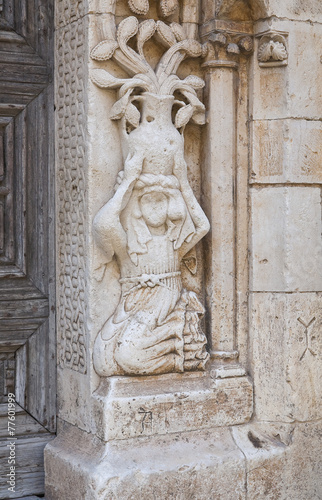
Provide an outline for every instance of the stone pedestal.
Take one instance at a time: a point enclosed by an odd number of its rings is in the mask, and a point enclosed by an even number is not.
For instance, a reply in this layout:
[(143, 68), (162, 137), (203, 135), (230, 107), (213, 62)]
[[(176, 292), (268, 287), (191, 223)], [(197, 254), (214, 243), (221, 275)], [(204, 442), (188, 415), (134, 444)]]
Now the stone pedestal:
[(172, 374), (149, 377), (113, 377), (104, 380), (94, 394), (95, 401), (93, 412), (96, 423), (96, 435), (104, 441), (126, 439), (134, 437), (170, 434), (246, 423), (251, 418), (253, 405), (252, 400), (252, 385), (246, 376), (213, 379), (208, 373), (197, 373), (193, 374)]

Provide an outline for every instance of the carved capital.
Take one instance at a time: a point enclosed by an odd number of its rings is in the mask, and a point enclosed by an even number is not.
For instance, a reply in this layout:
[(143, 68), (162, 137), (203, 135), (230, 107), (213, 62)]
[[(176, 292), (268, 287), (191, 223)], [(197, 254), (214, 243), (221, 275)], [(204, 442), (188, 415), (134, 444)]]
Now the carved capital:
[(217, 66), (234, 67), (238, 66), (240, 55), (245, 55), (247, 56), (253, 53), (253, 36), (250, 26), (246, 23), (238, 23), (215, 20), (202, 26), (201, 31), (201, 37), (207, 48), (206, 63), (205, 61), (204, 67), (209, 67), (213, 65)]
[(288, 62), (287, 38), (288, 34), (285, 32), (280, 32), (273, 30), (268, 30), (255, 36), (259, 38), (258, 47), (257, 57), (259, 66), (264, 67), (285, 66)]

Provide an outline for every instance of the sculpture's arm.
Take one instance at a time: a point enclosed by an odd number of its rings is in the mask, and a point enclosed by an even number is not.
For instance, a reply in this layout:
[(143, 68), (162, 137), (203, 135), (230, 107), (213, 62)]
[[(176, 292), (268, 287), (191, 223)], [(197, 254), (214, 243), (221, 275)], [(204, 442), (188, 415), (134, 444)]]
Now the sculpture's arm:
[(143, 158), (137, 154), (132, 157), (128, 157), (124, 166), (124, 176), (114, 195), (99, 211), (95, 217), (93, 225), (95, 234), (100, 245), (108, 255), (110, 261), (114, 253), (120, 257), (126, 252), (127, 240), (125, 232), (120, 221), (120, 214), (127, 204), (132, 193), (135, 184), (142, 170)]
[(181, 258), (201, 240), (208, 232), (210, 228), (209, 222), (206, 216), (195, 197), (188, 181), (187, 172), (187, 165), (182, 155), (178, 154), (175, 159), (174, 171), (173, 172), (176, 176), (180, 184), (181, 192), (196, 229), (194, 234), (189, 242), (184, 242), (180, 249), (180, 256)]

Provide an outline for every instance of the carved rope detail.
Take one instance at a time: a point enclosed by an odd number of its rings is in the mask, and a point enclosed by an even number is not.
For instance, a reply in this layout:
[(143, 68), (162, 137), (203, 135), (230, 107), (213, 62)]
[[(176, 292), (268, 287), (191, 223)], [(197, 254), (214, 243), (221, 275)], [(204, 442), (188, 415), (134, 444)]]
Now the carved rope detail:
[[(134, 16), (120, 22), (115, 39), (104, 40), (92, 50), (92, 58), (100, 62), (112, 58), (128, 73), (129, 78), (119, 79), (102, 69), (94, 69), (91, 75), (92, 81), (101, 88), (119, 89), (118, 99), (111, 109), (111, 120), (119, 120), (125, 168), (118, 174), (114, 196), (97, 214), (94, 221), (94, 231), (98, 242), (105, 252), (108, 262), (116, 255), (120, 271), (121, 297), (115, 312), (103, 326), (96, 339), (94, 349), (94, 368), (100, 376), (123, 375), (145, 375), (196, 370), (204, 370), (209, 356), (205, 348), (206, 338), (198, 323), (205, 310), (194, 293), (183, 289), (181, 280), (180, 263), (209, 230), (209, 223), (194, 195), (187, 179), (187, 167), (184, 157), (184, 129), (189, 120), (202, 125), (205, 121), (205, 107), (199, 99), (196, 91), (205, 85), (199, 77), (191, 75), (182, 80), (175, 73), (185, 57), (200, 57), (205, 50), (198, 41), (188, 39), (181, 25), (174, 23), (169, 26), (162, 22), (149, 19), (139, 24)], [(151, 67), (144, 54), (144, 44), (155, 35), (166, 49), (155, 69)], [(127, 43), (136, 36), (136, 51)]]

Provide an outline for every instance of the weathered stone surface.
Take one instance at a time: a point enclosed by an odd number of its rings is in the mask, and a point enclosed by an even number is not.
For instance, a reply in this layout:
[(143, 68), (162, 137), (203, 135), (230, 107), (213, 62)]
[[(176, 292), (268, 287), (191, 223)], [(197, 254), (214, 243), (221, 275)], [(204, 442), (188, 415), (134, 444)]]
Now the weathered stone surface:
[(252, 122), (252, 167), (250, 183), (283, 183), (287, 182), (294, 183), (322, 183), (322, 172), (320, 167), (322, 160), (322, 126), (320, 121), (294, 120), (260, 120)]
[(252, 498), (260, 498), (288, 500), (292, 498), (298, 500), (317, 500), (321, 498), (322, 490), (321, 480), (322, 464), (320, 449), (320, 443), (322, 430), (320, 421), (315, 423), (283, 424), (252, 424), (233, 428), (232, 432), (235, 442), (244, 454), (246, 459), (247, 480), (247, 497)]
[(177, 374), (149, 377), (113, 377), (104, 381), (95, 393), (96, 404), (93, 410), (95, 418), (97, 435), (104, 441), (134, 437), (166, 434), (239, 424), (247, 422), (251, 418), (253, 406), (252, 385), (246, 377), (236, 377), (212, 380), (206, 373)]
[[(204, 178), (205, 184), (203, 200), (206, 212), (211, 225), (211, 231), (206, 237), (205, 259), (208, 271), (206, 275), (206, 301), (209, 317), (209, 329), (211, 336), (211, 350), (232, 350), (234, 346), (235, 314), (235, 268), (236, 250), (234, 244), (235, 219), (233, 186), (235, 174), (236, 157), (234, 153), (235, 131), (233, 126), (236, 101), (234, 86), (236, 75), (233, 67), (212, 67), (211, 62), (207, 70), (207, 108), (211, 110), (208, 115), (207, 124), (204, 133), (204, 138), (210, 146), (203, 152), (205, 167)], [(222, 141), (220, 130), (228, 130), (224, 141)]]
[(322, 265), (321, 216), (321, 193), (319, 188), (313, 187), (265, 187), (251, 190), (252, 214), (252, 273), (251, 290), (256, 291), (322, 291), (322, 275), (318, 272), (312, 272), (312, 269), (321, 269)]
[(252, 348), (252, 358), (255, 400), (255, 414), (259, 420), (288, 422), (299, 421), (318, 420), (321, 416), (322, 392), (321, 353), (322, 304), (322, 293), (295, 293), (289, 294), (253, 293), (251, 299), (251, 323), (250, 332)]
[[(258, 68), (258, 62), (254, 60), (252, 112), (253, 119), (279, 119), (290, 118), (320, 120), (322, 112), (322, 105), (320, 97), (320, 83), (322, 75), (322, 68), (319, 51), (310, 49), (321, 44), (322, 36), (322, 26), (318, 24), (295, 22), (275, 19), (272, 23), (260, 22), (254, 32), (259, 34), (266, 31), (268, 27), (275, 30), (286, 34), (288, 49), (288, 63), (286, 66)], [(296, 77), (300, 72), (301, 78)]]
[(195, 498), (199, 500), (246, 499), (244, 457), (235, 444), (228, 429), (212, 429), (208, 431), (189, 432), (167, 436), (134, 439), (106, 444), (75, 428), (70, 427), (60, 431), (59, 437), (46, 450), (46, 500), (64, 499), (77, 500), (129, 499), (134, 500), (153, 498), (164, 500), (172, 499), (183, 500)]

